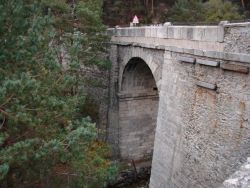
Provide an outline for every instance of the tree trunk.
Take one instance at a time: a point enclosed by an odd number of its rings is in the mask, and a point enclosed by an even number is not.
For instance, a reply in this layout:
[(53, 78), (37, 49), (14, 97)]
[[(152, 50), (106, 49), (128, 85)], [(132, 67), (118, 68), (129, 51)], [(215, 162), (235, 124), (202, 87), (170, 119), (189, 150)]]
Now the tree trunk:
[(244, 10), (245, 8), (245, 1), (243, 0), (241, 0), (241, 3)]
[(153, 17), (154, 15), (154, 0), (151, 0), (151, 13)]

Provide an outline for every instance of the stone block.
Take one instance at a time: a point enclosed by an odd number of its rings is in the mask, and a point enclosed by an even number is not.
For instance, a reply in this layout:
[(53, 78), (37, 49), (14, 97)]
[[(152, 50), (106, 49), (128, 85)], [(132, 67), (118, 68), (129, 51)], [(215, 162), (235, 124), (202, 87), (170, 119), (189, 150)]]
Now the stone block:
[(250, 27), (250, 22), (243, 22), (239, 23), (228, 23), (224, 24), (224, 27)]
[(187, 35), (188, 31), (187, 33), (188, 29), (187, 31), (188, 27), (184, 27), (184, 26), (180, 28), (180, 38), (183, 39), (187, 39)]
[(138, 37), (145, 37), (145, 28), (137, 28), (136, 31), (135, 36)]
[(216, 67), (218, 67), (220, 63), (218, 61), (214, 61), (201, 59), (196, 59), (196, 63), (203, 65), (211, 66)]
[(194, 64), (195, 62), (195, 58), (181, 56), (177, 56), (176, 60), (177, 59), (179, 61), (187, 63), (191, 63)]
[(202, 39), (205, 34), (203, 27), (199, 26), (195, 27), (193, 29), (193, 40), (202, 40)]
[(170, 47), (171, 51), (175, 52), (182, 53), (185, 51), (183, 50), (185, 49), (174, 46), (172, 46)]
[(250, 55), (248, 54), (240, 54), (240, 61), (243, 62), (250, 63)]
[(218, 42), (223, 42), (224, 41), (225, 31), (224, 26), (219, 26), (218, 29), (218, 37), (217, 35), (218, 39)]
[(183, 26), (174, 26), (174, 38), (177, 39), (182, 39), (182, 34)]
[(157, 44), (156, 49), (165, 50), (165, 46), (163, 45), (158, 45)]
[(192, 40), (193, 38), (193, 28), (187, 28), (187, 38), (185, 39), (189, 40)]
[(216, 90), (217, 88), (216, 84), (207, 83), (207, 82), (198, 81), (196, 84), (197, 86), (205, 88), (212, 90)]
[(220, 27), (216, 26), (207, 26), (204, 28), (204, 32), (205, 36), (204, 34), (203, 39), (205, 41), (209, 41), (214, 42), (218, 41), (218, 28)]
[(156, 38), (157, 36), (157, 32), (158, 28), (156, 27), (151, 27), (151, 36), (152, 38)]
[(168, 27), (167, 28), (168, 38), (178, 39), (182, 39), (182, 30), (183, 26), (170, 26)]
[(145, 27), (145, 37), (151, 37), (151, 31), (150, 27)]
[(130, 28), (128, 28), (127, 31), (127, 36), (131, 37), (132, 35), (133, 37), (133, 33), (134, 29)]
[(168, 27), (167, 28), (167, 37), (170, 38), (174, 38), (174, 27), (170, 26)]
[(165, 46), (165, 50), (168, 51), (172, 51), (172, 50), (171, 46)]
[(204, 56), (212, 58), (219, 58), (220, 56), (219, 52), (215, 51), (204, 51)]
[(183, 49), (184, 53), (190, 54), (194, 54), (194, 49), (189, 49), (185, 48)]
[(243, 74), (248, 74), (249, 72), (249, 67), (247, 66), (242, 65), (234, 63), (224, 63), (226, 62), (222, 63), (220, 67), (224, 70), (232, 71), (236, 72), (245, 73)]
[(236, 61), (240, 61), (240, 54), (238, 53), (231, 53), (225, 52), (224, 55), (224, 59), (227, 60)]
[(202, 50), (194, 49), (194, 55), (201, 56), (205, 55), (204, 54), (204, 51)]
[(158, 27), (157, 34), (157, 38), (167, 38), (167, 28), (165, 27), (160, 27), (159, 29)]

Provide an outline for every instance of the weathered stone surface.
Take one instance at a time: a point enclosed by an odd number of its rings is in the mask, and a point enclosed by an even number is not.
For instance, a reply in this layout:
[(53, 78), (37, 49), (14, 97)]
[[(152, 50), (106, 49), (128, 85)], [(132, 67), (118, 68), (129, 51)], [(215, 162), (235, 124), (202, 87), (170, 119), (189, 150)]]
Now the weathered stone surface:
[[(92, 109), (96, 111), (95, 117), (90, 117), (96, 122), (98, 129), (102, 130), (102, 132), (106, 132), (108, 123), (107, 121), (108, 105), (108, 101), (106, 100), (109, 96), (109, 71), (107, 70), (102, 70), (97, 68), (83, 66), (81, 69), (81, 73), (82, 77), (90, 81), (84, 84), (84, 88), (86, 89), (87, 98), (91, 101), (90, 105), (92, 105)], [(106, 138), (105, 134), (101, 134), (100, 130), (99, 139), (103, 140), (107, 139)], [(93, 80), (94, 80), (96, 84), (93, 84)]]
[(218, 61), (214, 61), (202, 59), (196, 59), (196, 63), (198, 64), (210, 66), (216, 67), (219, 66), (219, 62)]
[[(120, 46), (117, 51), (119, 55), (115, 60), (120, 66), (118, 77), (114, 77), (118, 84), (117, 86), (111, 85), (112, 90), (116, 89), (118, 100), (112, 107), (110, 111), (117, 110), (116, 116), (110, 116), (111, 127), (113, 134), (110, 139), (117, 144), (119, 155), (122, 159), (131, 160), (151, 160), (153, 151), (154, 136), (156, 125), (159, 98), (158, 95), (158, 89), (160, 89), (161, 69), (164, 60), (163, 56), (164, 52), (163, 50), (156, 50), (152, 54), (151, 50), (138, 47), (138, 45), (134, 45), (132, 49), (124, 46)], [(118, 129), (113, 125), (117, 120)]]
[[(156, 132), (150, 184), (151, 188), (173, 187), (178, 188), (216, 188), (241, 165), (241, 161), (250, 155), (250, 132), (248, 119), (250, 118), (250, 79), (249, 75), (237, 74), (232, 74), (229, 72), (222, 72), (220, 68), (216, 68), (212, 69), (207, 66), (191, 66), (184, 64), (177, 63), (172, 52), (172, 58), (165, 59), (163, 66), (162, 79)], [(214, 89), (214, 85), (201, 85), (204, 87), (197, 87), (197, 80), (208, 83), (216, 83), (218, 88), (216, 92), (209, 89)]]
[[(205, 50), (200, 49), (180, 48), (178, 43), (178, 46), (172, 46), (158, 45), (159, 41), (158, 40), (156, 44), (155, 42), (149, 43), (137, 43), (138, 48), (139, 47), (155, 49), (164, 49), (168, 51), (184, 53), (190, 54), (198, 56), (211, 58), (220, 59), (228, 61), (233, 61), (245, 63), (250, 63), (250, 56), (249, 54), (237, 53), (226, 52)], [(129, 46), (133, 45), (133, 42), (124, 42), (126, 41), (118, 42), (117, 40), (111, 43), (123, 46)]]
[(125, 68), (123, 72), (121, 83), (120, 95), (119, 102), (119, 113), (120, 139), (119, 137), (121, 155), (122, 159), (132, 160), (147, 160), (152, 158), (153, 151), (153, 147), (156, 124), (156, 120), (158, 108), (158, 92), (155, 80), (152, 73), (150, 69), (147, 65), (143, 60), (138, 58), (134, 58), (129, 61)]
[(156, 49), (165, 50), (165, 46), (163, 45), (158, 45), (157, 44)]
[(224, 28), (220, 26), (174, 26), (168, 23), (168, 24), (154, 26), (154, 25), (150, 26), (140, 27), (132, 27), (122, 28), (108, 29), (107, 34), (110, 35), (115, 36), (136, 37), (142, 37), (163, 38), (184, 39), (188, 40), (201, 41), (217, 42), (221, 42), (224, 37)]
[(176, 60), (177, 59), (179, 61), (183, 62), (190, 63), (194, 64), (195, 62), (195, 58), (181, 56), (177, 56)]
[[(116, 55), (111, 56), (113, 64), (111, 80), (111, 98), (111, 107), (109, 119), (111, 123), (109, 130), (113, 133), (110, 135), (112, 141), (118, 146), (119, 155), (125, 158), (143, 158), (152, 152), (152, 140), (155, 138), (150, 188), (216, 188), (222, 185), (223, 181), (238, 169), (250, 154), (250, 126), (249, 122), (250, 116), (250, 74), (238, 74), (218, 68), (218, 62), (223, 61), (235, 64), (237, 68), (228, 66), (225, 70), (244, 71), (243, 66), (249, 67), (250, 60), (249, 45), (250, 26), (245, 24), (231, 25), (226, 24), (217, 27), (189, 26), (163, 26), (145, 27), (145, 36), (137, 37), (132, 33), (122, 32), (119, 37), (112, 37), (112, 41), (120, 44), (113, 50)], [(151, 71), (159, 92), (159, 98), (151, 96), (149, 89), (153, 84), (152, 79), (141, 73), (139, 69), (128, 77), (124, 73), (125, 67), (133, 57), (142, 59)], [(199, 59), (201, 64), (208, 66), (193, 65), (182, 63), (178, 63), (178, 56)], [(137, 92), (146, 85), (150, 87), (145, 87), (147, 92)], [(156, 131), (152, 128), (157, 119)], [(122, 80), (130, 77), (125, 84)], [(120, 98), (113, 94), (121, 93)], [(114, 75), (114, 67), (117, 67), (117, 71)], [(119, 45), (124, 42), (130, 45)], [(215, 86), (215, 82), (218, 89), (214, 92)], [(132, 47), (133, 42), (138, 44)], [(131, 63), (131, 71), (134, 68)], [(151, 133), (156, 132), (155, 137)], [(122, 90), (125, 85), (127, 89)], [(139, 80), (137, 75), (141, 75)]]
[(227, 24), (225, 26), (225, 35), (224, 39), (225, 47), (224, 51), (228, 52), (241, 53), (250, 54), (250, 44), (249, 46), (250, 40), (250, 31), (249, 33), (250, 27), (250, 22), (246, 23)]
[(118, 115), (118, 99), (117, 95), (118, 91), (118, 87), (119, 83), (118, 84), (119, 72), (119, 49), (117, 45), (112, 45), (110, 50), (114, 53), (111, 53), (109, 58), (112, 63), (112, 67), (110, 71), (110, 79), (109, 104), (108, 121), (107, 140), (110, 145), (112, 148), (113, 155), (114, 157), (118, 157), (120, 153), (119, 146), (119, 128), (118, 124), (119, 120)]
[(221, 63), (220, 67), (225, 70), (234, 71), (234, 72), (238, 72), (246, 74), (250, 73), (249, 72), (249, 68), (248, 66), (240, 65), (236, 63), (231, 63), (223, 62), (225, 63)]
[(212, 90), (216, 90), (217, 88), (216, 84), (207, 83), (205, 82), (199, 81), (196, 83), (197, 85), (198, 86)]
[(220, 188), (249, 188), (250, 186), (250, 158), (248, 158), (247, 162), (243, 164), (239, 170), (235, 172), (231, 177), (226, 180), (225, 180), (223, 184)]

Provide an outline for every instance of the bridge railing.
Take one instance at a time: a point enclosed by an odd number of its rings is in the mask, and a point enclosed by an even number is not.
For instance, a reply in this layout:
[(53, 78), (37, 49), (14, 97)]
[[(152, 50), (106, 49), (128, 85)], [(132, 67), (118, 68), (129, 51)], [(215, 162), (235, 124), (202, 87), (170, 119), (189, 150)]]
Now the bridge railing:
[(238, 23), (230, 23), (226, 21), (222, 21), (218, 25), (214, 26), (208, 25), (209, 26), (200, 25), (196, 26), (186, 25), (183, 26), (179, 25), (173, 25), (169, 22), (166, 23), (162, 25), (157, 25), (137, 27), (127, 27), (119, 28), (121, 27), (111, 28), (107, 30), (108, 35), (112, 36), (121, 37), (145, 37), (158, 38), (173, 39), (194, 40), (199, 41), (222, 42), (224, 41), (225, 28), (230, 27), (246, 26), (250, 26), (250, 22)]

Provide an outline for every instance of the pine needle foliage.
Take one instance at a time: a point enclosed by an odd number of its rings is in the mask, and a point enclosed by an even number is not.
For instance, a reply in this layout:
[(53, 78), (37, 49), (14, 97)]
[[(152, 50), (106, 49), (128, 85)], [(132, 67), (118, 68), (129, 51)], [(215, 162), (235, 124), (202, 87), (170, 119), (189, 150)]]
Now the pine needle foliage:
[(116, 167), (108, 160), (109, 150), (107, 146), (96, 141), (97, 133), (95, 125), (87, 118), (83, 118), (80, 110), (84, 104), (85, 96), (82, 84), (80, 66), (97, 62), (100, 56), (105, 50), (104, 46), (105, 38), (102, 34), (104, 28), (100, 19), (101, 1), (97, 0), (83, 0), (75, 1), (53, 0), (0, 0), (0, 184), (9, 187), (38, 187), (52, 179), (72, 179), (64, 184), (53, 187), (103, 187), (112, 178), (116, 171)]
[(218, 22), (224, 20), (237, 20), (242, 19), (244, 18), (244, 14), (240, 13), (239, 8), (237, 5), (227, 0), (210, 0), (206, 1), (198, 0), (177, 0), (174, 5), (166, 15), (163, 15), (162, 20), (164, 22), (168, 21), (175, 22), (185, 22), (194, 23), (201, 22), (205, 23), (212, 22)]
[(244, 15), (240, 14), (239, 11), (239, 7), (235, 4), (229, 1), (215, 0), (210, 0), (205, 4), (206, 10), (206, 21), (211, 22), (211, 21), (216, 22), (218, 22), (222, 20), (239, 20), (244, 18)]
[(176, 22), (198, 22), (204, 20), (204, 16), (205, 8), (201, 0), (177, 0), (174, 5), (167, 14), (165, 18), (166, 19), (169, 21)]

